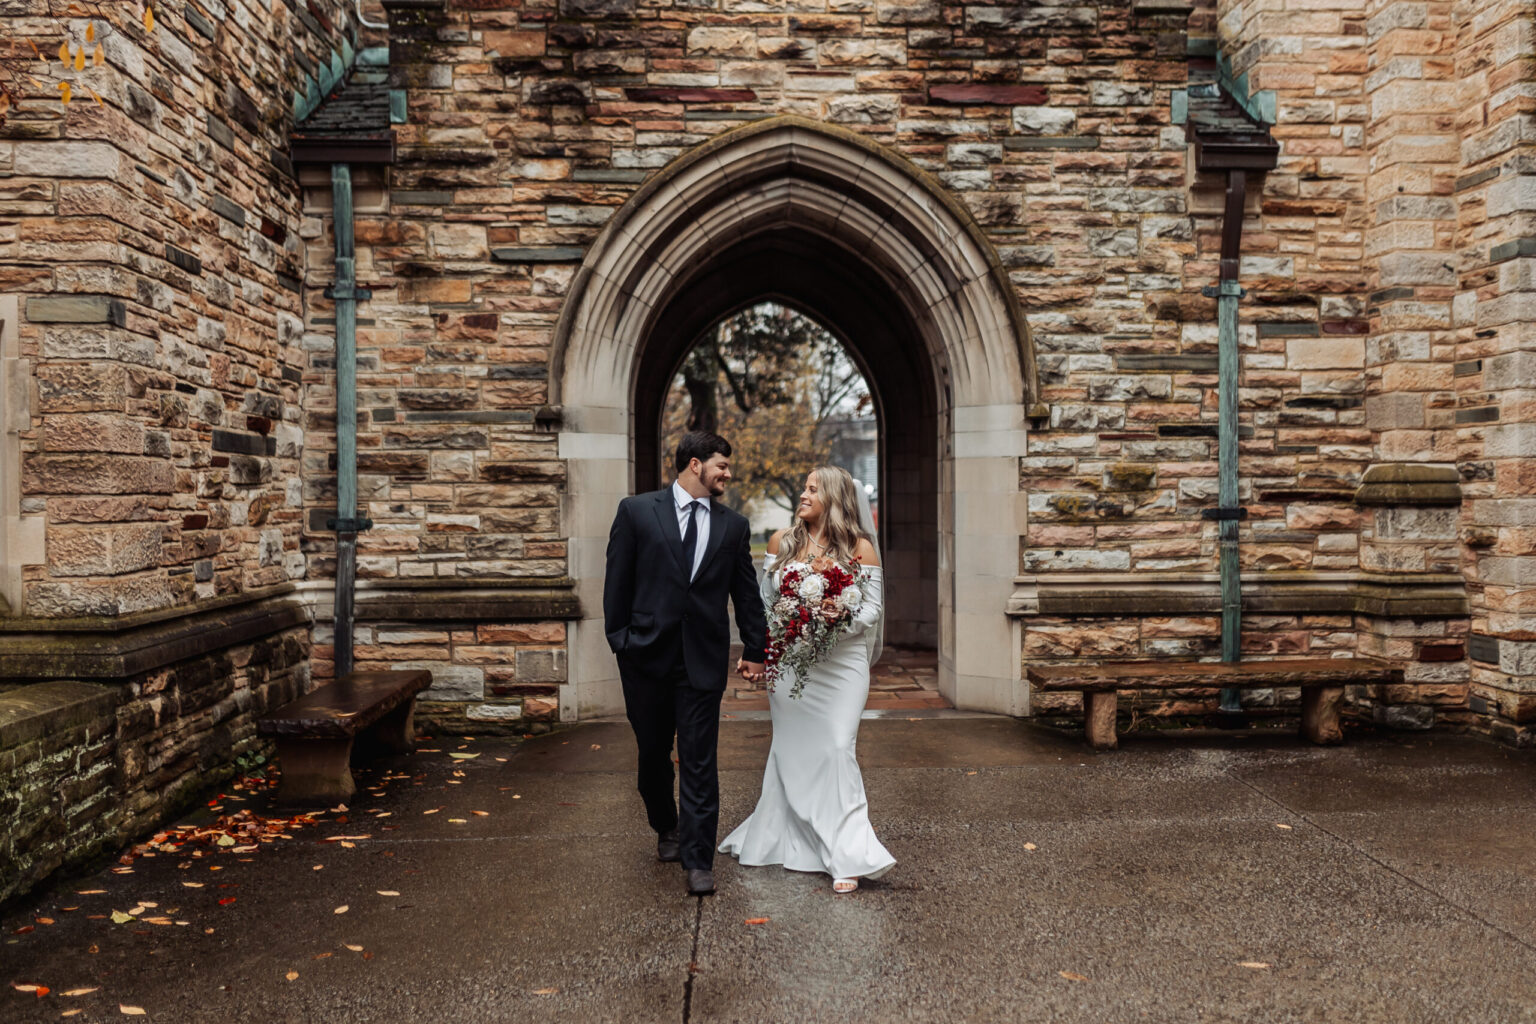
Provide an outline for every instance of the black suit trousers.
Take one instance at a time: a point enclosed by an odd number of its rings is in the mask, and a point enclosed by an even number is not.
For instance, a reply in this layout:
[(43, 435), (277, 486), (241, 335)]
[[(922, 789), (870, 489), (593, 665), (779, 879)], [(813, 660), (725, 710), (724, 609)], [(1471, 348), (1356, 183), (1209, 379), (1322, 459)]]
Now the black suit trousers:
[[(680, 647), (672, 669), (660, 674), (637, 670), (619, 658), (626, 712), (639, 746), (637, 781), (650, 826), (659, 833), (678, 829), (682, 867), (712, 869), (718, 831), (719, 799), (717, 747), (720, 705), (724, 691), (690, 686)], [(678, 800), (674, 801), (672, 755), (675, 736), (679, 765)]]

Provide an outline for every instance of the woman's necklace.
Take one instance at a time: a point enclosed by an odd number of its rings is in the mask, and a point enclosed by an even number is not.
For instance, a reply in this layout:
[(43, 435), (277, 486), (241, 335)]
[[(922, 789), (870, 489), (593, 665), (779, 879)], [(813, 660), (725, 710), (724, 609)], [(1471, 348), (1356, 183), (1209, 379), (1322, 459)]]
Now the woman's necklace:
[(814, 536), (808, 536), (807, 540), (809, 544), (814, 545), (820, 555), (824, 555), (827, 549), (826, 544), (822, 541), (818, 541)]

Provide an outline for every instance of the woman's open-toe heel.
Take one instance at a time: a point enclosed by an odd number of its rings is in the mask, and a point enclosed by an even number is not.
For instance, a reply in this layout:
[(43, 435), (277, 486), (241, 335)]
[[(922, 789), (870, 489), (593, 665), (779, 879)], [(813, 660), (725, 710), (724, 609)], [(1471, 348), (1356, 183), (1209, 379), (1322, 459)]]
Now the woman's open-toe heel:
[(833, 891), (838, 894), (846, 894), (854, 892), (858, 887), (860, 881), (856, 878), (839, 878), (833, 880)]

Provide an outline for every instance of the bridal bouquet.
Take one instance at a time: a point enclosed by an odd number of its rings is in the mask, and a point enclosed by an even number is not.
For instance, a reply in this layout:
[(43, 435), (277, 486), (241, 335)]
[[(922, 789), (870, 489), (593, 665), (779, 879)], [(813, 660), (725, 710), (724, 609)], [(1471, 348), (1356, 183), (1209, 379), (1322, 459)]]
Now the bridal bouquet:
[(827, 656), (847, 631), (863, 600), (861, 585), (867, 574), (857, 566), (844, 566), (830, 558), (822, 557), (807, 562), (795, 561), (786, 566), (780, 578), (776, 598), (767, 609), (769, 640), (767, 649), (766, 676), (770, 689), (787, 668), (795, 674), (789, 697), (800, 698), (809, 669)]

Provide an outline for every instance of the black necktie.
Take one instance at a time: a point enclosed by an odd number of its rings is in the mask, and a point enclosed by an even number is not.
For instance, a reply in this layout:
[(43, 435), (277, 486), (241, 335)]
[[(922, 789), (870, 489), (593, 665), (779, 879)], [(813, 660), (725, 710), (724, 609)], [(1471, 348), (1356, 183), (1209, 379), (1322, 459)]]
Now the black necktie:
[(689, 503), (686, 507), (688, 515), (688, 523), (683, 538), (683, 547), (685, 567), (691, 582), (693, 571), (694, 559), (698, 536), (696, 513), (701, 504), (696, 500)]

